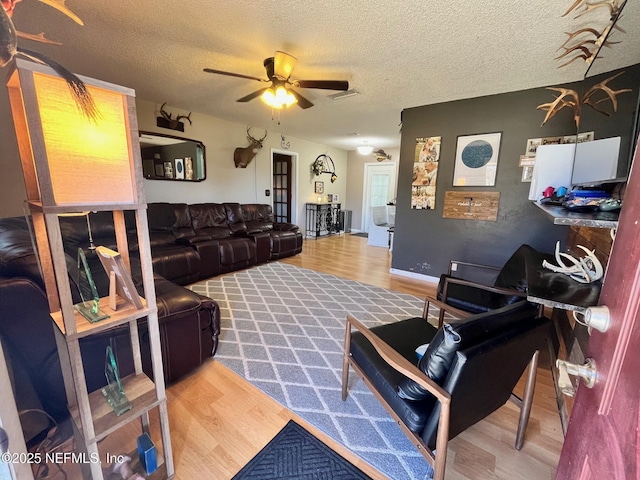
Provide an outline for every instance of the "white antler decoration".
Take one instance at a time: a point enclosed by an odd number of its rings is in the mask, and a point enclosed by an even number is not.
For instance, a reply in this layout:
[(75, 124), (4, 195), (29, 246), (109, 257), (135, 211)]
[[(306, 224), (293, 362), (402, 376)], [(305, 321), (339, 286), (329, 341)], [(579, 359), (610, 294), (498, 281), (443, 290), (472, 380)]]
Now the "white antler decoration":
[[(555, 272), (565, 274), (577, 281), (583, 283), (590, 283), (600, 279), (604, 273), (604, 269), (601, 263), (595, 255), (595, 250), (590, 250), (580, 244), (576, 246), (583, 250), (587, 256), (577, 259), (568, 254), (560, 252), (560, 242), (556, 242), (555, 256), (558, 266), (552, 264), (544, 260), (542, 266)], [(573, 265), (568, 265), (563, 262), (563, 258), (569, 261)]]

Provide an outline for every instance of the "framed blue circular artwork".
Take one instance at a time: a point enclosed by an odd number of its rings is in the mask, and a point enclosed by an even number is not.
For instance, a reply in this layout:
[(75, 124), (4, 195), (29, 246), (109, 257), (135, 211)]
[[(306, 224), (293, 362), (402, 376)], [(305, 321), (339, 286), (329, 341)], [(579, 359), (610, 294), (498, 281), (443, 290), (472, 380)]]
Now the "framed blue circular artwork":
[(501, 137), (501, 132), (496, 133), (460, 136), (457, 142), (456, 157), (454, 173), (454, 186), (494, 186), (496, 177), (498, 159)]

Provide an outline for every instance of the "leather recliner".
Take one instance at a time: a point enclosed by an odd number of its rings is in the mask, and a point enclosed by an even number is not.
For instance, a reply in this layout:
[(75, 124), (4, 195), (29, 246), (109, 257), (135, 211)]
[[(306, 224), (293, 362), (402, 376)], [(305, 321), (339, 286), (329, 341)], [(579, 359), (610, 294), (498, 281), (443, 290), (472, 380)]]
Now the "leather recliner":
[[(28, 382), (35, 388), (44, 410), (57, 419), (66, 412), (66, 399), (54, 335), (54, 323), (50, 316), (43, 284), (25, 217), (0, 219), (0, 335), (17, 369), (28, 372)], [(165, 381), (170, 383), (189, 373), (215, 354), (220, 330), (220, 311), (215, 301), (169, 281), (155, 274), (154, 279), (156, 291), (162, 356)], [(129, 328), (117, 327), (80, 340), (87, 387), (89, 393), (105, 385), (104, 362), (106, 345), (112, 345), (122, 377), (134, 371)], [(95, 254), (88, 253), (87, 257), (100, 295), (105, 296), (108, 291), (108, 278)], [(83, 233), (73, 232), (72, 224), (67, 223), (62, 230), (69, 240), (64, 244), (68, 252), (74, 252), (88, 241)], [(152, 376), (145, 318), (138, 321), (144, 371)], [(131, 258), (133, 280), (140, 289), (140, 272), (136, 258)], [(95, 231), (102, 240), (109, 241), (109, 229), (97, 222)], [(70, 278), (74, 303), (80, 301), (75, 280)], [(77, 256), (66, 253), (66, 261), (75, 268)], [(87, 233), (86, 219), (64, 218), (80, 224)], [(29, 402), (23, 404), (18, 394), (18, 408), (28, 408)]]

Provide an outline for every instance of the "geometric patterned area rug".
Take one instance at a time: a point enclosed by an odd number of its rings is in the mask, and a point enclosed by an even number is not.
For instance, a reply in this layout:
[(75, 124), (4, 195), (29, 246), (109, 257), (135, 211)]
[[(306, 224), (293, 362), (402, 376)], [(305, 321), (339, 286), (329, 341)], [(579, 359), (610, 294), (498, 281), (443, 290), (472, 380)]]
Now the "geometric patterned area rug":
[[(273, 262), (193, 285), (190, 289), (217, 300), (221, 310), (221, 326), (220, 343), (215, 359), (249, 381), (273, 398), (322, 431), (393, 480), (422, 480), (429, 477), (430, 467), (361, 380), (351, 371), (349, 377), (349, 393), (346, 402), (341, 401), (342, 356), (346, 316), (349, 312), (369, 327), (421, 315), (424, 299), (283, 263)], [(436, 316), (430, 311), (430, 323), (438, 324)]]
[(292, 480), (370, 480), (370, 477), (350, 463), (294, 421), (290, 420), (283, 428), (232, 480), (264, 480), (269, 479)]

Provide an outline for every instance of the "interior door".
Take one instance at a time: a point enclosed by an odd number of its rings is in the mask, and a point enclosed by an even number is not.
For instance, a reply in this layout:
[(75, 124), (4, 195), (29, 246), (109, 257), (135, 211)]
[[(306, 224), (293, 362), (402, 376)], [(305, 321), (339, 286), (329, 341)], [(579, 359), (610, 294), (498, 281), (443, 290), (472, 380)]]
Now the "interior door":
[(292, 157), (281, 153), (273, 153), (273, 206), (274, 222), (292, 223)]
[(634, 163), (630, 176), (619, 221), (619, 226), (613, 245), (605, 279), (600, 298), (600, 304), (608, 306), (611, 316), (611, 325), (605, 333), (593, 330), (589, 343), (587, 356), (595, 360), (598, 377), (594, 386), (590, 389), (581, 384), (578, 389), (556, 475), (557, 480), (620, 479), (640, 479), (638, 464), (640, 457), (638, 437), (640, 433), (639, 409), (640, 405), (640, 295), (640, 190), (640, 155), (637, 146)]
[(364, 193), (362, 219), (362, 231), (367, 232), (372, 221), (372, 207), (381, 206), (385, 206), (391, 200), (395, 198), (396, 186), (396, 163), (384, 163), (375, 164), (365, 164)]

